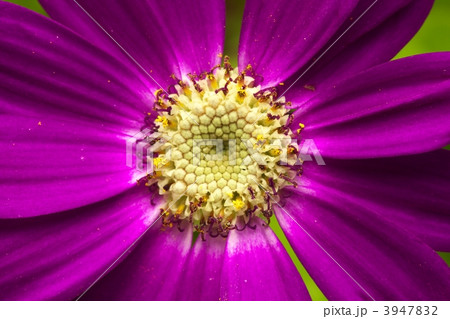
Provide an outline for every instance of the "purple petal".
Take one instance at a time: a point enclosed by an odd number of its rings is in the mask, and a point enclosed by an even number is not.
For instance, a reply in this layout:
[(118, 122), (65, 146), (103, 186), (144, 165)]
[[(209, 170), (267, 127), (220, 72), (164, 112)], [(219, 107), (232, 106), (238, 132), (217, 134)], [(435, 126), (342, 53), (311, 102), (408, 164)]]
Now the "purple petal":
[(1, 202), (0, 217), (27, 217), (80, 207), (115, 195), (132, 186), (133, 171), (125, 165), (126, 137), (141, 127), (146, 113), (151, 108), (147, 97), (150, 93), (141, 80), (115, 59), (96, 48), (73, 33), (44, 17), (25, 9), (5, 2), (0, 2), (0, 71), (1, 133), (0, 144), (2, 151), (0, 158), (0, 194)]
[(139, 129), (146, 113), (150, 111), (153, 98), (147, 84), (138, 74), (116, 59), (87, 42), (69, 30), (41, 15), (10, 3), (0, 2), (0, 31), (2, 35), (0, 39), (0, 96), (2, 104), (2, 113), (24, 116), (41, 116), (45, 114), (46, 118), (86, 121), (109, 130), (116, 129), (116, 133)]
[(192, 243), (192, 228), (185, 229), (182, 233), (177, 228), (161, 230), (161, 223), (157, 222), (148, 232), (133, 252), (115, 269), (109, 274), (97, 283), (83, 298), (85, 300), (166, 300), (183, 299), (183, 290), (191, 288), (188, 286), (183, 288), (179, 285), (185, 275), (184, 271), (186, 262)]
[(221, 282), (221, 300), (310, 300), (309, 294), (298, 272), (289, 256), (276, 236), (270, 228), (262, 225), (262, 221), (258, 219), (255, 230), (247, 228), (243, 231), (232, 231), (229, 236), (227, 243)]
[(405, 157), (372, 159), (368, 160), (340, 160), (326, 159), (326, 166), (309, 165), (305, 167), (309, 178), (324, 184), (334, 184), (341, 195), (381, 215), (395, 225), (415, 235), (436, 250), (450, 251), (450, 203), (448, 199), (450, 194), (450, 151), (440, 150), (435, 152)]
[[(329, 87), (343, 79), (375, 65), (389, 61), (403, 48), (420, 28), (427, 16), (433, 4), (433, 0), (416, 1), (412, 0), (400, 0), (396, 1), (386, 0), (360, 0), (357, 6), (335, 34), (319, 53), (286, 82), (286, 87), (298, 80), (293, 88), (287, 94), (287, 98), (296, 104), (301, 104), (315, 94), (325, 88)], [(302, 94), (291, 94), (293, 90)], [(311, 91), (311, 87), (315, 87), (315, 91)], [(305, 70), (315, 63), (308, 71)]]
[(103, 202), (71, 211), (28, 219), (0, 220), (0, 293), (0, 300), (46, 300), (51, 299), (64, 300), (76, 298), (107, 269), (156, 218), (159, 212), (158, 208), (150, 205), (150, 194), (147, 189), (136, 188)]
[(327, 298), (334, 300), (447, 300), (450, 296), (450, 272), (446, 264), (431, 248), (410, 235), (399, 227), (391, 224), (388, 219), (358, 203), (358, 197), (350, 194), (343, 195), (338, 185), (331, 179), (324, 184), (309, 175), (308, 167), (305, 167), (305, 173), (302, 179), (303, 186), (298, 190), (285, 191), (284, 196), (291, 197), (282, 203), (283, 209), (277, 206), (276, 215), (282, 228), (300, 260)]
[(313, 139), (323, 156), (342, 158), (368, 158), (414, 154), (439, 149), (450, 143), (450, 103), (450, 53), (434, 53), (410, 57), (386, 63), (354, 76), (322, 92), (298, 109), (294, 126), (301, 122), (306, 125), (303, 137)]
[(255, 68), (256, 72), (264, 77), (264, 86), (273, 86), (286, 79), (306, 64), (332, 37), (345, 21), (356, 5), (357, 1), (353, 0), (343, 1), (326, 0), (320, 1), (297, 1), (283, 0), (277, 1), (263, 0), (247, 0), (245, 8), (239, 50), (239, 67), (242, 71), (249, 63)]
[[(198, 72), (209, 71), (212, 67), (220, 62), (219, 54), (222, 53), (225, 27), (225, 6), (223, 0), (201, 1), (185, 0), (163, 1), (151, 0), (111, 1), (101, 0), (97, 1), (77, 0), (82, 9), (73, 0), (40, 0), (43, 6), (51, 17), (78, 32), (91, 41), (107, 50), (111, 49), (111, 41), (108, 37), (87, 15), (88, 14), (106, 30), (124, 49), (130, 55), (166, 89), (170, 82), (170, 76), (173, 72), (177, 76), (191, 72)], [(115, 53), (116, 56), (124, 53)]]
[(198, 238), (190, 252), (190, 255), (185, 268), (182, 282), (180, 283), (181, 289), (179, 288), (180, 293), (177, 299), (188, 300), (220, 300), (220, 282), (225, 250), (226, 239), (220, 236), (216, 238), (207, 237), (205, 242)]
[(133, 186), (133, 178), (131, 170), (125, 166), (125, 141), (121, 140), (110, 133), (102, 132), (99, 128), (86, 125), (57, 121), (44, 117), (28, 118), (0, 115), (0, 119), (3, 123), (0, 129), (0, 145), (2, 152), (0, 159), (0, 218), (8, 218), (29, 217), (52, 213), (83, 206), (115, 195)]

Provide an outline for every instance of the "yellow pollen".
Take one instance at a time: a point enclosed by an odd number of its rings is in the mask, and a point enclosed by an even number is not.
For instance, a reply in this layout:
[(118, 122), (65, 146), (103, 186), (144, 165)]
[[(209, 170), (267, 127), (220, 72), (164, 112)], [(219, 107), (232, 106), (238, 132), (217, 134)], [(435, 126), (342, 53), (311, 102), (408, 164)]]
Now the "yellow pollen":
[(266, 140), (265, 140), (263, 135), (261, 134), (259, 134), (256, 139), (257, 139), (257, 144), (256, 142), (253, 146), (253, 149), (257, 149), (263, 146), (266, 142)]
[(237, 91), (236, 99), (236, 103), (237, 102), (242, 104), (243, 103), (246, 96), (246, 92), (245, 88), (243, 88)]
[[(153, 153), (159, 156), (147, 159), (153, 163), (154, 171), (146, 177), (146, 184), (150, 187), (156, 186), (159, 194), (165, 198), (162, 221), (164, 226), (180, 228), (180, 223), (191, 223), (194, 230), (201, 234), (212, 232), (228, 233), (235, 226), (254, 218), (271, 219), (273, 206), (267, 196), (268, 191), (275, 200), (279, 190), (284, 187), (295, 185), (297, 171), (291, 168), (298, 162), (295, 136), (288, 127), (293, 115), (284, 106), (289, 105), (284, 98), (277, 99), (277, 94), (273, 87), (266, 89), (255, 85), (254, 72), (251, 66), (247, 66), (242, 72), (232, 68), (228, 61), (223, 68), (217, 67), (210, 71), (195, 75), (183, 75), (183, 81), (173, 77), (176, 83), (170, 94), (162, 90), (155, 91), (155, 110), (159, 113), (147, 137)], [(280, 162), (280, 154), (285, 154), (285, 158)]]
[(215, 90), (218, 89), (218, 85), (217, 81), (215, 77), (212, 73), (209, 73), (207, 76), (207, 77), (210, 82), (211, 88)]
[(300, 134), (300, 132), (304, 129), (305, 125), (303, 123), (299, 123), (299, 129), (297, 129), (297, 133)]
[(273, 156), (277, 156), (281, 154), (283, 152), (279, 149), (271, 149), (269, 152), (270, 155)]
[(162, 116), (158, 116), (156, 120), (154, 121), (162, 123), (163, 127), (168, 127), (169, 125), (168, 119), (166, 117)]
[(186, 96), (191, 97), (191, 89), (190, 91), (189, 87), (185, 86), (184, 88), (183, 86), (183, 91)]
[(234, 207), (238, 210), (242, 209), (245, 205), (245, 204), (240, 198), (236, 198), (238, 199), (232, 201)]
[(297, 152), (297, 150), (294, 146), (290, 145), (288, 147), (288, 153), (291, 154)]
[(162, 89), (159, 89), (155, 91), (154, 95), (157, 96), (158, 96), (164, 92)]
[(185, 208), (185, 206), (186, 205), (183, 204), (179, 205), (178, 210), (177, 208), (176, 214), (179, 215), (184, 212)]
[(165, 163), (165, 159), (161, 157), (157, 157), (153, 159), (153, 163), (156, 168), (158, 168), (162, 167)]

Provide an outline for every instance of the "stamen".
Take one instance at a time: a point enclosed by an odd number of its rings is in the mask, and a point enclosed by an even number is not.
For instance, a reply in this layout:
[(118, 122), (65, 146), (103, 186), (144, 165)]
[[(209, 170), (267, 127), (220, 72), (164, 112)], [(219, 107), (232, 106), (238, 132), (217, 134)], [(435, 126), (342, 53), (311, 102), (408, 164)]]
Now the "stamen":
[(306, 126), (302, 123), (299, 123), (299, 129), (297, 129), (297, 134), (300, 134), (305, 127)]
[[(277, 87), (263, 89), (255, 84), (258, 76), (250, 64), (241, 73), (232, 68), (228, 57), (224, 57), (224, 67), (216, 66), (211, 70), (200, 74), (187, 74), (183, 81), (172, 74), (175, 83), (168, 92), (156, 90), (154, 108), (159, 113), (152, 124), (152, 114), (148, 114), (144, 120), (146, 127), (151, 127), (151, 132), (160, 135), (146, 138), (156, 156), (152, 160), (155, 171), (138, 182), (159, 190), (159, 194), (165, 196), (167, 205), (161, 212), (163, 228), (171, 228), (175, 226), (182, 232), (188, 223), (193, 224), (193, 228), (205, 241), (205, 235), (226, 237), (229, 231), (256, 227), (255, 218), (264, 218), (264, 224), (268, 225), (273, 214), (272, 201), (277, 199), (280, 189), (287, 186), (297, 186), (296, 178), (301, 175), (301, 169), (294, 164), (299, 162), (297, 145), (289, 128), (294, 119), (293, 109), (285, 109), (292, 104), (285, 101), (284, 97), (278, 99)], [(305, 127), (301, 123), (299, 131)]]
[(232, 201), (233, 205), (234, 206), (236, 210), (240, 210), (241, 209), (245, 206), (245, 203), (239, 198), (237, 199)]

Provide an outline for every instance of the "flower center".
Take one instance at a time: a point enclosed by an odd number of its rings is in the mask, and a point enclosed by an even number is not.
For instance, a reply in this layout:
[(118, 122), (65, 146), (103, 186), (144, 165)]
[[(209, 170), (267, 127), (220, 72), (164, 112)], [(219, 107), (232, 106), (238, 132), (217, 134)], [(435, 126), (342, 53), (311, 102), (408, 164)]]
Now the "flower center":
[(248, 66), (244, 72), (238, 73), (237, 69), (232, 69), (226, 57), (223, 67), (217, 66), (212, 71), (196, 75), (189, 74), (188, 79), (180, 80), (169, 90), (172, 94), (157, 90), (155, 108), (159, 114), (155, 121), (154, 133), (152, 134), (153, 172), (147, 176), (147, 185), (157, 185), (160, 194), (166, 197), (166, 208), (161, 212), (164, 227), (177, 226), (182, 229), (184, 223), (190, 222), (201, 235), (207, 232), (212, 236), (226, 236), (231, 229), (241, 229), (249, 225), (253, 217), (263, 217), (268, 223), (273, 213), (272, 204), (277, 198), (278, 190), (287, 185), (296, 185), (294, 180), (299, 171), (298, 146), (288, 125), (293, 121), (292, 112), (285, 108), (288, 104), (283, 97), (277, 100), (276, 88), (261, 90), (261, 86), (256, 86), (252, 67)]

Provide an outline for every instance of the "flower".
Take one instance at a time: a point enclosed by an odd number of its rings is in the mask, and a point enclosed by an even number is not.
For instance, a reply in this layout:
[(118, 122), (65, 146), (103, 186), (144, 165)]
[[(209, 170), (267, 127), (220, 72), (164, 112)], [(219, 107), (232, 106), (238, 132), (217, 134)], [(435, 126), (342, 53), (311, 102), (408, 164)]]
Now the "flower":
[[(286, 251), (265, 220), (253, 215), (250, 223), (243, 210), (254, 200), (257, 215), (265, 218), (263, 196), (274, 213), (294, 251), (327, 298), (335, 300), (400, 300), (449, 299), (450, 271), (434, 250), (449, 251), (450, 222), (448, 152), (440, 149), (450, 143), (450, 53), (426, 54), (388, 62), (419, 29), (433, 1), (335, 1), (267, 1), (247, 0), (239, 49), (239, 72), (225, 67), (211, 71), (221, 60), (225, 16), (224, 1), (69, 1), (44, 0), (40, 1), (54, 21), (11, 4), (0, 2), (0, 51), (1, 147), (0, 274), (0, 299), (90, 299), (277, 300), (309, 300), (309, 294)], [(246, 108), (250, 114), (256, 102), (265, 121), (254, 138), (256, 149), (267, 147), (265, 155), (272, 165), (254, 173), (269, 191), (253, 188), (231, 189), (229, 197), (224, 186), (211, 180), (203, 200), (193, 189), (190, 208), (172, 195), (187, 191), (187, 170), (168, 170), (165, 148), (187, 133), (179, 117), (197, 116), (217, 137), (228, 124), (222, 120), (216, 127), (219, 103), (214, 112), (181, 103), (206, 88), (205, 96), (235, 94), (227, 116)], [(161, 133), (178, 132), (158, 148), (159, 177), (146, 177), (125, 163), (125, 141), (141, 131), (143, 123)], [(294, 144), (276, 149), (267, 141), (275, 128), (288, 135), (312, 141), (326, 165), (305, 161), (294, 181), (275, 159), (288, 149), (294, 155), (300, 146)], [(206, 209), (219, 186), (218, 198), (225, 204)], [(267, 105), (280, 107), (284, 113), (268, 115)], [(212, 236), (204, 227), (213, 224), (222, 236)], [(233, 215), (236, 225), (216, 221)], [(233, 230), (240, 222), (249, 223), (244, 231)], [(193, 227), (207, 240), (193, 239)], [(179, 81), (170, 91), (171, 73)], [(180, 161), (189, 160), (179, 145)], [(207, 221), (195, 220), (201, 209)], [(163, 220), (163, 230), (153, 223)], [(194, 177), (206, 175), (206, 167)], [(276, 171), (280, 178), (269, 178)]]

